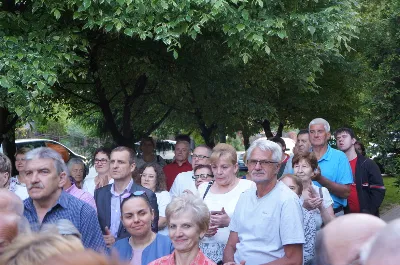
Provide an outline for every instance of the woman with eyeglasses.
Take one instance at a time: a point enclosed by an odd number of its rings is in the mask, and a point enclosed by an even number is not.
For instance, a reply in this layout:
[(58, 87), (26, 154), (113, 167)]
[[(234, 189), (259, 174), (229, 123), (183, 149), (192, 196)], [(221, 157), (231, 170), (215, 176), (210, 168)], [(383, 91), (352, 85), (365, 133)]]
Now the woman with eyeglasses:
[(94, 153), (94, 165), (95, 169), (98, 174), (95, 178), (85, 178), (82, 190), (89, 192), (93, 196), (96, 189), (100, 188), (109, 184), (112, 184), (114, 180), (111, 177), (109, 173), (110, 165), (110, 158), (111, 150), (107, 148), (102, 147), (97, 149)]
[(238, 168), (237, 157), (236, 150), (229, 144), (220, 143), (214, 147), (213, 151), (210, 158), (212, 172), (214, 177), (214, 182), (206, 183), (201, 184), (198, 189), (199, 194), (209, 208), (211, 214), (210, 221), (210, 226), (204, 238), (200, 243), (200, 247), (204, 254), (216, 263), (222, 261), (223, 252), (229, 236), (230, 232), (228, 228), (230, 221), (230, 217), (232, 216), (241, 193), (254, 186), (254, 182), (244, 179), (237, 178)]
[(157, 202), (159, 211), (158, 232), (167, 236), (168, 232), (165, 212), (166, 206), (171, 202), (171, 197), (168, 191), (166, 191), (166, 184), (165, 175), (160, 165), (156, 163), (149, 163), (151, 164), (146, 164), (144, 168), (138, 169), (138, 171), (134, 173), (134, 179), (135, 183), (149, 189), (155, 193), (157, 198)]
[(144, 191), (137, 191), (131, 194), (127, 194), (121, 203), (121, 220), (124, 227), (131, 236), (119, 240), (112, 246), (117, 252), (121, 261), (125, 261), (135, 265), (146, 265), (159, 258), (172, 253), (174, 249), (171, 240), (167, 236), (152, 232), (152, 224), (154, 217), (154, 212)]
[(214, 178), (211, 167), (210, 165), (199, 165), (194, 168), (194, 174), (192, 178), (195, 180), (195, 185), (197, 190), (201, 183), (210, 183)]

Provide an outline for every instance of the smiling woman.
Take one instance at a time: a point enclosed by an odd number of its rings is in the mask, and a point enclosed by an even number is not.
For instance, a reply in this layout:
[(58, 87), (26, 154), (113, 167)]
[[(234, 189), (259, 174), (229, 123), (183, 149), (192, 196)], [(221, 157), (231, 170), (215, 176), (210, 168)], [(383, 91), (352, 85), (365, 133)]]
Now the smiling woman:
[(151, 207), (150, 203), (145, 193), (138, 192), (129, 195), (121, 202), (121, 218), (123, 226), (131, 236), (117, 241), (113, 247), (118, 252), (119, 256), (122, 261), (130, 261), (131, 264), (140, 265), (145, 265), (163, 256), (170, 254), (173, 250), (172, 244), (169, 238), (166, 236), (152, 232), (151, 228), (154, 217), (154, 212)]
[(185, 194), (174, 198), (171, 203), (167, 206), (166, 213), (167, 221), (169, 228), (169, 235), (176, 250), (170, 255), (161, 258), (149, 264), (150, 265), (164, 265), (187, 264), (217, 265), (213, 261), (209, 259), (203, 254), (199, 248), (199, 242), (201, 238), (203, 238), (209, 226), (209, 220), (210, 216), (208, 208), (201, 199), (191, 194)]

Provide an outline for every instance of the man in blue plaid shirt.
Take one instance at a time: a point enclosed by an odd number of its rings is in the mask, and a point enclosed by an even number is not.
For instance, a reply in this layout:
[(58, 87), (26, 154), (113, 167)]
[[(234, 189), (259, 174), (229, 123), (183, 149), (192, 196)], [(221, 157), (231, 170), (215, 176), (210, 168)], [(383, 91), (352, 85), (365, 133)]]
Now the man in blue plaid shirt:
[(42, 224), (53, 223), (60, 219), (68, 219), (74, 224), (81, 234), (83, 245), (88, 248), (101, 252), (105, 250), (105, 244), (97, 217), (96, 211), (88, 204), (64, 192), (63, 187), (68, 176), (66, 166), (60, 155), (55, 151), (49, 148), (42, 147), (32, 150), (26, 154), (26, 164), (25, 168), (29, 198), (24, 201), (24, 215), (28, 220), (33, 230), (36, 231), (40, 230)]

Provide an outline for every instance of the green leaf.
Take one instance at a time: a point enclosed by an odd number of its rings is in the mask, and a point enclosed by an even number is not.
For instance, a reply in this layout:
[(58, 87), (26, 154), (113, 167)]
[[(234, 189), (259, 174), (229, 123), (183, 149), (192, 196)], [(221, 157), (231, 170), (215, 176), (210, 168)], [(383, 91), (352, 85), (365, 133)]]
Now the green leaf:
[(267, 44), (264, 49), (265, 49), (265, 51), (269, 56), (271, 51), (271, 50), (269, 46)]
[(134, 29), (130, 28), (126, 28), (124, 31), (124, 35), (125, 34), (129, 36), (132, 37), (134, 33)]
[(243, 54), (242, 58), (244, 63), (247, 64), (249, 58), (248, 54), (244, 53), (246, 54)]
[(178, 59), (178, 53), (175, 49), (173, 52), (173, 57), (176, 59)]
[(8, 80), (4, 77), (3, 77), (1, 78), (0, 79), (0, 86), (8, 89), (9, 87), (10, 89), (11, 85)]
[(312, 34), (314, 34), (316, 29), (314, 29), (316, 28), (312, 26), (308, 26), (308, 29), (312, 36), (314, 35)]
[(40, 90), (43, 90), (46, 86), (44, 82), (40, 81), (36, 83), (38, 84), (37, 85)]
[(236, 25), (237, 30), (240, 32), (244, 29), (245, 29), (245, 25), (243, 24), (240, 24)]
[(287, 37), (287, 34), (285, 30), (281, 30), (283, 31), (278, 31), (278, 33), (277, 33), (279, 38), (283, 39)]
[(90, 7), (91, 5), (91, 0), (84, 0), (83, 3), (84, 8), (86, 9)]
[(53, 13), (57, 20), (61, 17), (61, 14), (59, 10), (58, 9), (54, 9), (54, 12)]

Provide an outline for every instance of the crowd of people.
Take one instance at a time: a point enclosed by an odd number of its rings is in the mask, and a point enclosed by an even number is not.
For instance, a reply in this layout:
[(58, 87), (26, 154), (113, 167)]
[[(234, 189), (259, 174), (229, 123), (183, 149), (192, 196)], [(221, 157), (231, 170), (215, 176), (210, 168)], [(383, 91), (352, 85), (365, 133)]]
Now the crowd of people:
[(400, 219), (387, 224), (379, 218), (379, 208), (385, 196), (385, 188), (378, 166), (361, 152), (354, 132), (349, 128), (339, 128), (334, 133), (338, 150), (327, 144), (331, 137), (330, 126), (326, 120), (317, 117), (309, 123), (308, 129), (299, 131), (292, 155), (285, 154), (286, 145), (281, 138), (259, 138), (252, 143), (245, 155), (248, 172), (246, 179), (240, 178), (236, 150), (229, 144), (221, 143), (212, 148), (201, 144), (191, 151), (190, 139), (187, 135), (177, 137), (174, 160), (169, 165), (155, 153), (155, 143), (150, 136), (141, 140), (139, 156), (131, 148), (120, 146), (113, 149), (100, 148), (95, 151), (93, 158), (95, 169), (98, 174), (95, 178), (85, 179), (85, 163), (73, 157), (67, 161), (55, 150), (45, 147), (33, 149), (23, 148), (16, 152), (15, 165), (18, 175), (12, 176), (12, 166), (9, 158), (0, 153), (0, 265), (84, 264), (183, 265), (244, 265), (268, 264), (273, 265), (344, 265), (357, 264), (364, 265), (397, 264), (396, 244), (400, 237)]

